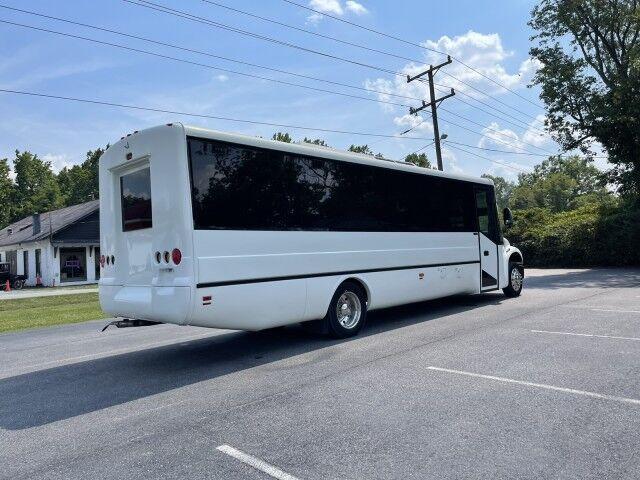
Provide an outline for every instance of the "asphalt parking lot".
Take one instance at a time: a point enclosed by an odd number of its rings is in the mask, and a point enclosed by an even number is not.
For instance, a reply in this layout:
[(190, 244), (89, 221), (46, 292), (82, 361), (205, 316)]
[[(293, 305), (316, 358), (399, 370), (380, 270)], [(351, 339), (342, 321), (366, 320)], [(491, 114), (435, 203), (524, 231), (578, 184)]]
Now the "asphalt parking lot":
[(0, 335), (0, 478), (57, 478), (326, 479), (594, 478), (640, 479), (640, 269), (529, 271), (522, 297), (509, 300), (500, 293), (446, 299), (374, 313), (362, 335), (346, 342), (327, 340), (293, 327), (271, 333), (247, 333), (169, 326), (100, 331), (105, 321)]

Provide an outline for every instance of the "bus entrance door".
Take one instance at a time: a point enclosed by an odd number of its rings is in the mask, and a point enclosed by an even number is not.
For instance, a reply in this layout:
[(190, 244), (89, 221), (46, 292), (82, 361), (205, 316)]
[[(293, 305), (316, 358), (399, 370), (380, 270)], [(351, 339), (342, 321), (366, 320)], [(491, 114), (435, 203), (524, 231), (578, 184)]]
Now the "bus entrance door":
[(500, 235), (498, 225), (497, 213), (495, 208), (493, 189), (487, 185), (487, 187), (475, 187), (475, 197), (478, 226), (479, 248), (481, 272), (481, 281), (480, 290), (485, 291), (497, 289), (499, 284), (498, 253), (498, 246)]

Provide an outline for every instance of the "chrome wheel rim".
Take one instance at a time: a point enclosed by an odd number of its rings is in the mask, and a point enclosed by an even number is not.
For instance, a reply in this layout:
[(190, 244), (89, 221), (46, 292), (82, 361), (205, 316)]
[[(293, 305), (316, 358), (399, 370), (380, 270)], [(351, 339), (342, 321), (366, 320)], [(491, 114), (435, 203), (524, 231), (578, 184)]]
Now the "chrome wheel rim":
[(339, 324), (346, 329), (351, 329), (358, 325), (362, 312), (362, 306), (359, 297), (354, 293), (350, 291), (345, 291), (339, 298), (336, 305), (336, 313)]
[(522, 275), (517, 267), (513, 267), (511, 271), (511, 276), (510, 274), (512, 288), (516, 291), (519, 291), (522, 287)]

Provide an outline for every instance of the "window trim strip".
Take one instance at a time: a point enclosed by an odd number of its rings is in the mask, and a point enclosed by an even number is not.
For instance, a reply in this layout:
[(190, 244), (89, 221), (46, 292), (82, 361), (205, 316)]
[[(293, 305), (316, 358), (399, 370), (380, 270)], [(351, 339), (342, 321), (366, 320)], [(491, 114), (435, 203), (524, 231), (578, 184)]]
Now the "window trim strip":
[(463, 265), (480, 264), (479, 260), (447, 263), (427, 264), (380, 268), (330, 272), (315, 273), (295, 275), (234, 280), (229, 281), (197, 283), (196, 288), (207, 288), (227, 286), (257, 283), (273, 282), (302, 279), (323, 277), (382, 272), (391, 271), (396, 271), (413, 269)]

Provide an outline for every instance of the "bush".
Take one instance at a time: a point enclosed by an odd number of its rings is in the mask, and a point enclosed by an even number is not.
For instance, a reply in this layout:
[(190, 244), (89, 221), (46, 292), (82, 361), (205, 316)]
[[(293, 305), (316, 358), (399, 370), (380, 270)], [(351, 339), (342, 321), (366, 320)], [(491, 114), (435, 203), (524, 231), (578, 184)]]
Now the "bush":
[(554, 213), (542, 208), (519, 210), (514, 213), (515, 223), (513, 227), (506, 235), (514, 245), (522, 249), (526, 265), (544, 267), (584, 267), (640, 265), (640, 209), (620, 202), (609, 202), (588, 204), (567, 212)]

